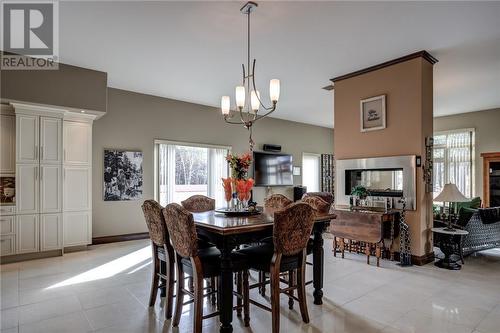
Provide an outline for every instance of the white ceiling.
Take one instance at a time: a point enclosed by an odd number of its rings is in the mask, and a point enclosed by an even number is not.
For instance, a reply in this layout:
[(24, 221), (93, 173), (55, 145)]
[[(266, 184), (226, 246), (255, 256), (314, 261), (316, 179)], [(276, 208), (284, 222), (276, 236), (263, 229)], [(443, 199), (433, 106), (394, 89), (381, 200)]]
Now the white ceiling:
[[(252, 16), (252, 52), (257, 61), (257, 85), (267, 101), (268, 81), (273, 78), (281, 79), (281, 97), (274, 117), (329, 127), (333, 126), (333, 103), (332, 94), (320, 88), (329, 84), (330, 78), (424, 49), (437, 58), (434, 78), (435, 116), (467, 112), (500, 107), (500, 2), (260, 2), (257, 10)], [(246, 19), (238, 10), (245, 2), (75, 2), (60, 2), (60, 56), (62, 62), (108, 72), (108, 85), (113, 87), (218, 107), (221, 95), (230, 95), (234, 105), (234, 86), (241, 81), (241, 63), (246, 61)]]

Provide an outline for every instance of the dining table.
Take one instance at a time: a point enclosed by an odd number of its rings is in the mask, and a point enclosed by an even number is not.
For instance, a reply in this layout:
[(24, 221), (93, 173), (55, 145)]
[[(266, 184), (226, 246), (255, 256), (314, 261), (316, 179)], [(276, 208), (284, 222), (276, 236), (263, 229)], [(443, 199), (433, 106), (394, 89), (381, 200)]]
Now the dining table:
[[(275, 209), (266, 209), (260, 208), (260, 213), (247, 216), (235, 216), (214, 211), (210, 211), (199, 213), (192, 213), (197, 230), (197, 233), (212, 242), (221, 251), (220, 270), (221, 274), (218, 280), (218, 296), (220, 323), (220, 333), (228, 333), (233, 331), (232, 323), (233, 315), (233, 286), (232, 251), (244, 244), (254, 243), (272, 235)], [(312, 232), (313, 246), (312, 260), (313, 274), (313, 292), (314, 304), (318, 305), (322, 304), (323, 291), (324, 249), (323, 233), (327, 230), (331, 220), (337, 217), (332, 213), (316, 213), (314, 219), (314, 224)]]

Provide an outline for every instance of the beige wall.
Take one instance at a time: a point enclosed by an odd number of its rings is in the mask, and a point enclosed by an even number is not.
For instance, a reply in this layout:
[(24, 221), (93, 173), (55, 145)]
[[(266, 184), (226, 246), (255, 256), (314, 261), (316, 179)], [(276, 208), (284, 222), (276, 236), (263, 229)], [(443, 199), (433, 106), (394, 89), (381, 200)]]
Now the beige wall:
[(479, 154), (486, 152), (500, 152), (500, 109), (492, 109), (483, 111), (467, 113), (463, 114), (434, 118), (434, 131), (441, 131), (468, 128), (474, 128), (475, 130), (475, 186), (475, 196), (479, 196), (483, 197), (482, 170), (482, 159)]
[[(350, 78), (335, 82), (334, 117), (335, 124), (334, 141), (334, 148), (336, 159), (344, 159), (404, 155), (417, 155), (424, 156), (424, 140), (426, 136), (431, 136), (433, 131), (432, 112), (432, 65), (422, 58), (416, 58), (411, 60)], [(407, 217), (410, 226), (412, 241), (412, 254), (421, 256), (432, 251), (429, 228), (432, 220), (430, 200), (430, 195), (425, 193), (423, 185), (421, 169), (417, 173), (417, 210), (408, 212)], [(360, 131), (360, 99), (386, 94), (386, 129), (364, 133)]]
[[(161, 139), (232, 146), (233, 152), (240, 153), (248, 150), (248, 133), (243, 127), (224, 124), (219, 110), (215, 108), (115, 89), (108, 89), (108, 113), (93, 124), (93, 237), (142, 232), (147, 231), (140, 206), (143, 201), (103, 202), (102, 197), (102, 184), (103, 152), (104, 148), (122, 148), (143, 150), (144, 155), (144, 199), (153, 198), (153, 139)], [(261, 149), (263, 143), (281, 144), (283, 152), (294, 154), (294, 165), (302, 165), (302, 152), (323, 153), (333, 153), (333, 130), (326, 128), (270, 118), (259, 121), (255, 126), (253, 135), (256, 142), (256, 150)], [(265, 194), (264, 188), (256, 188), (255, 193), (257, 201), (261, 203)], [(281, 188), (273, 191), (291, 193), (291, 188), (285, 189)], [(296, 184), (301, 184), (301, 177), (293, 177)]]

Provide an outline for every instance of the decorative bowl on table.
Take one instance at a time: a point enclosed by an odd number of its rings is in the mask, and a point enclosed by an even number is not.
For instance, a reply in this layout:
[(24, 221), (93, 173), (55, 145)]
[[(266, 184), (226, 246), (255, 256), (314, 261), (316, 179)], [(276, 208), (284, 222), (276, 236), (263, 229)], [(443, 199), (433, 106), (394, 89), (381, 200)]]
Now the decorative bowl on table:
[(215, 212), (220, 213), (222, 213), (228, 216), (246, 216), (257, 215), (262, 213), (262, 208), (260, 207), (256, 207), (250, 206), (250, 207), (239, 209), (238, 210), (231, 208), (220, 208), (215, 210)]

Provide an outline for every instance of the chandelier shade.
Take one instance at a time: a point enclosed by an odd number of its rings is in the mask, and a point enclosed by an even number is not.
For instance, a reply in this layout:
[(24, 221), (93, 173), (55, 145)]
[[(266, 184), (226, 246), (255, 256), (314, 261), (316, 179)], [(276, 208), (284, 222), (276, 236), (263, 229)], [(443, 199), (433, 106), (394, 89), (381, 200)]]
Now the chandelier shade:
[[(253, 150), (254, 144), (252, 137), (252, 127), (255, 122), (269, 115), (276, 110), (280, 94), (280, 80), (276, 79), (271, 79), (269, 83), (269, 93), (271, 104), (267, 107), (261, 99), (261, 95), (255, 84), (255, 73), (256, 59), (251, 62), (250, 41), (250, 18), (251, 14), (256, 8), (258, 4), (254, 2), (248, 2), (239, 10), (242, 14), (247, 15), (247, 65), (242, 64), (242, 85), (235, 87), (235, 97), (236, 111), (231, 111), (231, 100), (229, 96), (222, 96), (221, 101), (221, 111), (226, 123), (232, 124), (243, 125), (250, 133), (249, 142), (250, 146), (250, 150)], [(258, 113), (262, 109), (264, 113)]]

